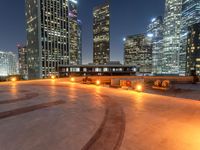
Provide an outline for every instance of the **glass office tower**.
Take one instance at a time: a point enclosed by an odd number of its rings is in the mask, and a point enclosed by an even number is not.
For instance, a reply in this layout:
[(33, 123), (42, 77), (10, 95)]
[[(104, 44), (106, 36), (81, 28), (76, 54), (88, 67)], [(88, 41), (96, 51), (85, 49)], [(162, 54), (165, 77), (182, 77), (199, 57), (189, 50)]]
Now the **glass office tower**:
[(186, 50), (187, 56), (187, 75), (193, 75), (197, 74), (196, 75), (200, 76), (200, 23), (196, 23), (198, 24), (191, 25), (188, 29), (187, 47), (187, 52)]
[(156, 18), (153, 18), (151, 22), (148, 27), (147, 31), (148, 35), (151, 39), (152, 43), (152, 72), (154, 75), (158, 75), (162, 74), (162, 58), (163, 42), (163, 20), (162, 16), (160, 16)]
[(28, 71), (29, 79), (47, 78), (53, 74), (57, 74), (59, 66), (73, 64), (77, 64), (80, 62), (78, 57), (78, 53), (79, 47), (78, 45), (79, 41), (77, 11), (77, 4), (78, 4), (77, 0), (25, 0), (26, 4), (27, 38), (28, 64)]
[(93, 63), (97, 65), (107, 64), (110, 60), (110, 11), (109, 4), (107, 1), (105, 4), (95, 7), (93, 11)]
[(77, 14), (78, 16), (77, 1), (73, 0), (69, 0), (68, 5), (69, 3), (69, 46), (70, 56), (70, 60), (69, 64), (72, 65), (80, 65), (82, 61), (81, 60), (82, 46), (80, 42), (82, 34), (81, 29), (82, 29), (81, 26), (82, 25), (78, 19)]
[(182, 3), (182, 14), (181, 31), (181, 42), (180, 59), (180, 73), (178, 73), (182, 76), (185, 76), (186, 74), (186, 65), (187, 43), (188, 27), (196, 23), (200, 22), (200, 0), (183, 0)]
[(19, 73), (23, 80), (24, 79), (28, 79), (28, 65), (27, 60), (28, 62), (27, 57), (27, 50), (26, 46), (17, 45), (19, 46), (17, 46), (18, 50), (18, 57), (19, 69)]
[(164, 26), (163, 45), (162, 67), (162, 74), (167, 75), (179, 75), (179, 61), (180, 47), (180, 43), (181, 21), (182, 1), (183, 0), (166, 0), (165, 9)]
[(142, 73), (146, 73), (151, 74), (152, 72), (152, 48), (151, 39), (150, 39), (144, 34), (139, 34), (137, 35), (127, 36), (124, 42), (124, 64), (127, 65), (132, 65), (137, 67), (139, 72)]
[(4, 51), (0, 51), (0, 76), (16, 75), (18, 72), (17, 59), (15, 54), (11, 52)]
[(77, 55), (78, 60), (78, 64), (82, 64), (82, 24), (81, 20), (78, 20), (78, 57)]

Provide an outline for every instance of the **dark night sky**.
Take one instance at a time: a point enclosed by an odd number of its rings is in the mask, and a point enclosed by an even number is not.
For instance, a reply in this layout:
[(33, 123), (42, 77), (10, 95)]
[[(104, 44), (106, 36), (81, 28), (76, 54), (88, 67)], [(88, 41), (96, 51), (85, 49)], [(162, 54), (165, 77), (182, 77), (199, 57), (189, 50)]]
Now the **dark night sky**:
[[(164, 0), (111, 0), (111, 60), (118, 60), (123, 61), (123, 43), (122, 39), (127, 35), (142, 33), (146, 31), (146, 27), (152, 18), (159, 15), (163, 15), (164, 11)], [(25, 22), (24, 0), (1, 0), (0, 11), (0, 50), (7, 50), (16, 52), (16, 43), (26, 43)], [(104, 2), (104, 0), (79, 0), (79, 17), (83, 23), (83, 63), (92, 62), (92, 10), (94, 6)]]

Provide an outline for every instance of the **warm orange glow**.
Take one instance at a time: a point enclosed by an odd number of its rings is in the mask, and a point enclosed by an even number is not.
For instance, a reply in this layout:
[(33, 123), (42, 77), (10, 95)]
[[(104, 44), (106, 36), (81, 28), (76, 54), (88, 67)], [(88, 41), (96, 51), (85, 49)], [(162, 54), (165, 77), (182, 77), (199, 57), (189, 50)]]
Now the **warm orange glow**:
[(70, 80), (72, 82), (76, 81), (74, 80), (76, 79), (72, 77)]
[(55, 76), (53, 75), (52, 74), (51, 79), (55, 79)]
[(15, 82), (17, 80), (16, 77), (14, 77), (10, 79), (12, 80), (10, 81)]
[(143, 86), (139, 84), (136, 86), (136, 91), (141, 92), (143, 91)]
[(96, 82), (96, 85), (100, 85), (101, 83), (100, 79), (99, 81), (98, 79)]

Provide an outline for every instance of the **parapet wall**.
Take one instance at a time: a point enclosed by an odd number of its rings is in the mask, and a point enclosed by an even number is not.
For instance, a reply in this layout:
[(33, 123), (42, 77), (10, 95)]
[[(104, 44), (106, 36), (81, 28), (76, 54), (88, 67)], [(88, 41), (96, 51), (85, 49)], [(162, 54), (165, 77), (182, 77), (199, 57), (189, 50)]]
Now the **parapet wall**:
[[(129, 80), (136, 79), (144, 79), (146, 83), (147, 82), (153, 82), (157, 80), (169, 80), (174, 83), (192, 83), (193, 79), (193, 77), (192, 76), (188, 77), (183, 77), (167, 76), (143, 76), (145, 77), (139, 76), (89, 76), (87, 77), (93, 80), (93, 81), (100, 80), (101, 80), (102, 83), (107, 83), (111, 82), (111, 79), (131, 79)], [(86, 77), (75, 77), (76, 82), (80, 82)]]

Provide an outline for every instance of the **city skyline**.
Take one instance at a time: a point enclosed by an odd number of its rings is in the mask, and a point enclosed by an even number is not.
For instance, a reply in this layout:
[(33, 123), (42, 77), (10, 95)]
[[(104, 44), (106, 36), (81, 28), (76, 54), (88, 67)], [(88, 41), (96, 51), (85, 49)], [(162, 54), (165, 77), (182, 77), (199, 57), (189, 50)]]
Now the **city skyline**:
[(0, 150), (137, 150), (200, 150), (200, 145), (200, 35), (200, 0), (120, 0), (9, 0), (1, 0), (0, 11), (0, 109)]
[[(125, 36), (139, 33), (146, 32), (146, 27), (152, 18), (164, 14), (164, 1), (155, 0), (147, 5), (143, 5), (146, 1), (144, 0), (136, 2), (129, 0), (127, 0), (126, 3), (122, 3), (115, 1), (110, 1), (111, 7), (111, 60), (118, 60), (123, 62), (123, 42), (122, 40)], [(17, 52), (16, 44), (23, 44), (26, 42), (25, 25), (25, 6), (24, 1), (16, 1), (12, 2), (12, 6), (10, 1), (3, 0), (3, 5), (0, 6), (1, 18), (13, 18), (11, 19), (6, 19), (1, 23), (1, 27), (0, 32), (1, 32), (0, 41), (2, 41), (0, 44), (0, 48), (4, 50), (12, 51)], [(92, 13), (93, 7), (94, 7), (104, 2), (103, 0), (87, 1), (88, 2), (79, 0), (78, 4), (79, 10), (79, 19), (81, 19), (83, 23), (83, 64), (87, 63), (92, 62), (92, 49), (93, 51), (92, 42), (92, 20), (93, 22)], [(13, 7), (12, 9), (15, 14), (11, 13), (3, 13), (6, 9), (6, 5)], [(141, 11), (141, 7), (142, 8), (147, 11)], [(119, 7), (122, 11), (118, 11)], [(158, 5), (160, 7), (154, 7)], [(14, 24), (16, 26), (10, 26)]]

